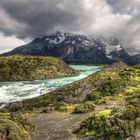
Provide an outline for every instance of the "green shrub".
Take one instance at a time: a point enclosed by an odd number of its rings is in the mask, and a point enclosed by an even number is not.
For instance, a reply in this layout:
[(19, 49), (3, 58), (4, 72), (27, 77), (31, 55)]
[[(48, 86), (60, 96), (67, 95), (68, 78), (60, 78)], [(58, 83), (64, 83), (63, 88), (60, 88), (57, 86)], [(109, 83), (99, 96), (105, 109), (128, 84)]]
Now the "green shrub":
[(98, 90), (101, 94), (103, 96), (110, 96), (114, 95), (122, 88), (124, 88), (127, 82), (123, 79), (117, 79), (115, 80), (108, 80), (102, 83), (98, 89)]
[(73, 111), (73, 113), (84, 113), (94, 110), (95, 106), (95, 104), (94, 103), (89, 101), (90, 102), (86, 102), (82, 104), (81, 104), (76, 107), (75, 108)]
[(4, 119), (0, 119), (0, 129), (2, 129), (8, 131), (9, 133), (7, 136), (8, 139), (13, 140), (25, 140), (25, 137), (23, 131), (18, 124), (10, 120)]
[(129, 105), (134, 105), (132, 106), (140, 107), (140, 93), (138, 92), (131, 94), (131, 96), (126, 97), (126, 100)]
[(66, 104), (65, 102), (58, 102), (54, 104), (54, 109), (62, 112), (67, 111)]
[(0, 131), (5, 132), (5, 137), (6, 135), (7, 140), (29, 140), (31, 139), (31, 135), (34, 130), (34, 127), (28, 123), (26, 119), (23, 119), (20, 113), (0, 113)]
[(140, 127), (140, 112), (139, 108), (131, 106), (128, 106), (128, 107), (121, 109), (115, 109), (109, 113), (109, 111), (106, 115), (106, 113), (100, 113), (100, 116), (99, 113), (94, 114), (93, 116), (86, 120), (82, 122), (80, 128), (77, 132), (80, 135), (84, 135), (84, 136), (88, 134), (89, 135), (104, 137), (109, 138), (107, 139), (112, 140), (114, 138), (113, 140), (124, 139), (125, 139), (133, 134), (134, 134), (135, 130)]
[(87, 94), (87, 100), (92, 101), (96, 101), (100, 99), (101, 98), (101, 94), (97, 91), (96, 90), (92, 91), (88, 96)]

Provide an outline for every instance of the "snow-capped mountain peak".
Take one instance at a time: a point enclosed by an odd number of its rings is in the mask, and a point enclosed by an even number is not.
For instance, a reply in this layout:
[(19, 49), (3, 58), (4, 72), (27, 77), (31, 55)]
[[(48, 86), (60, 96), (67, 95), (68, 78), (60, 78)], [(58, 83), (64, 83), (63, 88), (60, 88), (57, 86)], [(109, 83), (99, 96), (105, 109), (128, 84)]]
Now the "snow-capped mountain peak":
[(57, 32), (54, 34), (45, 36), (45, 37), (35, 39), (30, 43), (26, 45), (22, 46), (19, 47), (7, 53), (1, 55), (3, 56), (17, 54), (41, 55), (46, 56), (53, 56), (62, 58), (65, 61), (69, 63), (79, 63), (94, 64), (107, 63), (111, 63), (115, 61), (123, 60), (125, 61), (130, 60), (130, 56), (125, 50), (119, 40), (113, 37), (109, 39), (101, 38), (94, 38), (90, 36), (78, 34), (61, 32)]
[(45, 37), (45, 41), (46, 41), (51, 44), (54, 45), (58, 45), (62, 43), (64, 44), (64, 43), (68, 45), (74, 45), (81, 44), (86, 46), (90, 46), (94, 44), (93, 41), (94, 40), (88, 37), (88, 36), (76, 34), (71, 33), (57, 32), (56, 33)]
[(114, 51), (121, 51), (123, 48), (119, 40), (115, 38), (111, 37), (110, 39), (101, 38), (100, 41), (103, 45), (103, 49), (105, 50), (106, 54), (109, 54)]
[(65, 34), (60, 32), (58, 32), (54, 35), (48, 36), (46, 36), (45, 40), (48, 41), (50, 42), (48, 43), (57, 44), (62, 43), (65, 39)]

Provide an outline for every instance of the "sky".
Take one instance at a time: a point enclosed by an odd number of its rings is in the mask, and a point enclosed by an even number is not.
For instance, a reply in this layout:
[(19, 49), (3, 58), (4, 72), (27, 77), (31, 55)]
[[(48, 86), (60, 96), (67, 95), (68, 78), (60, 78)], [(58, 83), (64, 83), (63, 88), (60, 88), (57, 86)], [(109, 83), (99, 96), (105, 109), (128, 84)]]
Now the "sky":
[(41, 36), (52, 33), (58, 31), (62, 31), (78, 33), (91, 35), (95, 37), (100, 37), (100, 36), (108, 38), (111, 37), (115, 37), (119, 39), (122, 43), (124, 47), (130, 50), (140, 51), (140, 0), (0, 0), (0, 53), (8, 51), (18, 46), (23, 45), (35, 38)]

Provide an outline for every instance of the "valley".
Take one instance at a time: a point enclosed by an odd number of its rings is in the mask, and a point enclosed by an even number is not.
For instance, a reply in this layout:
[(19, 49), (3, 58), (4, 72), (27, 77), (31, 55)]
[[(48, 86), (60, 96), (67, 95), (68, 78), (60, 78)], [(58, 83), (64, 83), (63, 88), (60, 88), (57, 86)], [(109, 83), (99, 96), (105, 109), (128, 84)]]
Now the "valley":
[(0, 0), (0, 140), (140, 140), (140, 0)]

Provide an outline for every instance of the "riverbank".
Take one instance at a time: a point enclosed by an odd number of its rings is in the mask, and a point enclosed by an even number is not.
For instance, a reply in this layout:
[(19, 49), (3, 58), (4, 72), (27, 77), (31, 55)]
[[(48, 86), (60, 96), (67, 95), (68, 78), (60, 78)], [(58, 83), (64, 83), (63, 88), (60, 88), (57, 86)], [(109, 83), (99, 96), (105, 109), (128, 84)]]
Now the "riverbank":
[[(37, 97), (44, 94), (54, 90), (63, 86), (71, 83), (75, 81), (77, 81), (86, 77), (91, 74), (96, 72), (100, 70), (101, 67), (97, 66), (93, 66), (77, 65), (70, 65), (70, 67), (71, 67), (78, 72), (79, 72), (79, 75), (77, 76), (67, 77), (57, 78), (53, 78), (42, 80), (28, 81), (10, 82), (0, 82), (0, 91), (2, 99), (1, 97), (0, 99), (1, 105), (6, 105), (4, 104), (6, 103), (11, 102), (20, 101), (31, 98), (36, 97)], [(3, 104), (1, 103), (5, 103)]]

